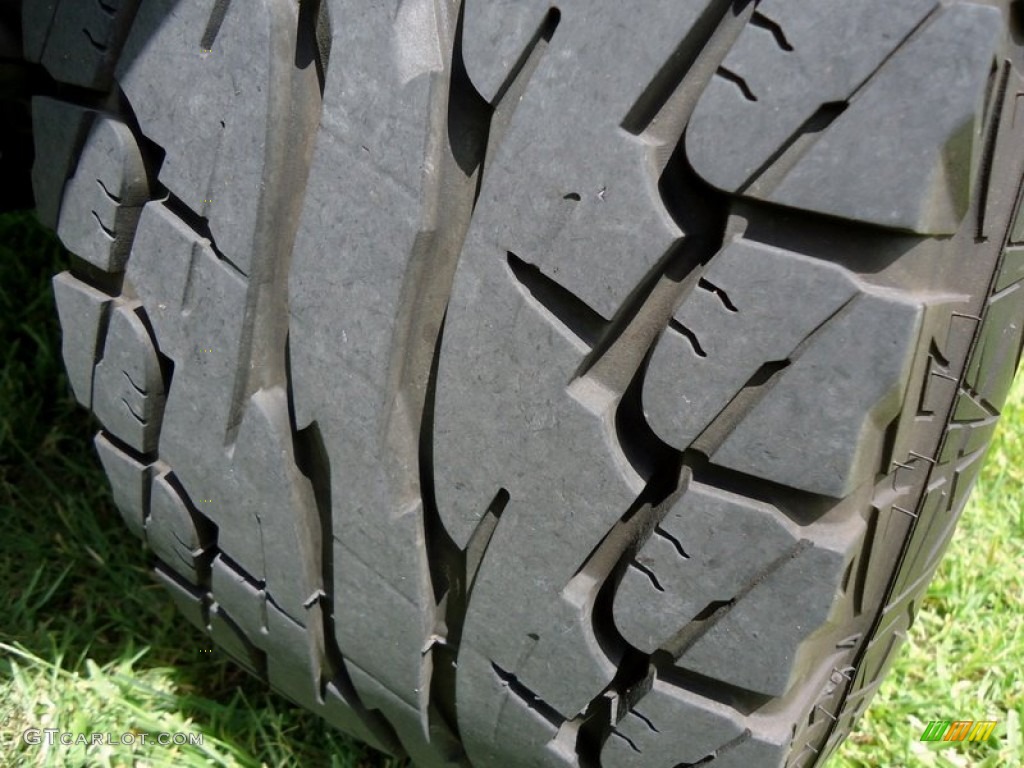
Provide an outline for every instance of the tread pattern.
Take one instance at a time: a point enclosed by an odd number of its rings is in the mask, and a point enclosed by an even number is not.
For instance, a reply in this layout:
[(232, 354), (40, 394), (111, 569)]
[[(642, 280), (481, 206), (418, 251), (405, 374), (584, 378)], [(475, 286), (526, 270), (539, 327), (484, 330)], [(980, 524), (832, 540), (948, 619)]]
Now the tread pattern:
[(123, 271), (128, 255), (130, 242), (119, 233), (133, 233), (143, 204), (149, 199), (146, 170), (141, 152), (128, 126), (111, 118), (101, 117), (90, 121), (90, 132), (78, 160), (74, 175), (68, 181), (57, 227), (57, 231), (63, 242), (79, 256), (100, 269), (109, 272)]
[[(227, 2), (145, 0), (104, 5), (106, 38), (75, 78), (53, 57), (56, 44), (95, 13), (45, 2), (26, 15), (28, 47), (57, 80), (111, 93), (107, 99), (36, 99), (37, 144), (54, 158), (34, 170), (42, 214), (80, 259), (54, 282), (73, 392), (104, 424), (95, 442), (126, 524), (157, 556), (156, 574), (187, 617), (244, 666), (298, 703), (376, 747), (426, 766), (813, 766), (833, 750), (870, 700), (948, 540), (996, 420), (1021, 347), (1024, 215), (1006, 233), (1024, 168), (1009, 139), (1023, 83), (997, 8), (967, 2), (864, 5), (650, 0), (641, 11), (619, 4), (403, 0), (386, 9), (354, 0)], [(880, 108), (912, 90), (917, 96), (906, 144), (856, 144)], [(835, 162), (871, 150), (857, 188)], [(836, 48), (827, 27), (858, 29), (856, 56)], [(920, 68), (949, 73), (961, 87), (919, 82)]]

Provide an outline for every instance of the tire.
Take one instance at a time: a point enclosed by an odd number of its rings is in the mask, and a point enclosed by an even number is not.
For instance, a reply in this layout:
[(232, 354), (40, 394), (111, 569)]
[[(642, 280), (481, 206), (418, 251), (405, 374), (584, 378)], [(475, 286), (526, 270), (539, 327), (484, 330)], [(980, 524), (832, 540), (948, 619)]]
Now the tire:
[(654, 0), (644, 3), (513, 0), (303, 1), (69, 0), (23, 5), (25, 56), (48, 73), (33, 104), (37, 212), (77, 257), (54, 282), (73, 393), (104, 425), (95, 442), (126, 525), (152, 548), (156, 575), (188, 618), (245, 667), (302, 706), (377, 748), (425, 766), (810, 766), (824, 763), (863, 712), (906, 633), (978, 472), (1019, 358), (1024, 315), (1024, 216), (1020, 215), (1024, 70), (1016, 2)]

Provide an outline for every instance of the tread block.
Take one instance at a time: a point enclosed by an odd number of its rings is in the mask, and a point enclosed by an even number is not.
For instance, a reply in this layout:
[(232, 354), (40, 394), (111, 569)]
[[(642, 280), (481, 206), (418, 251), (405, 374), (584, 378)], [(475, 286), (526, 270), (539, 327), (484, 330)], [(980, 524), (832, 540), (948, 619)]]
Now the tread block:
[(616, 627), (626, 640), (647, 654), (663, 648), (677, 657), (677, 666), (758, 693), (777, 696), (786, 693), (803, 670), (803, 646), (826, 625), (835, 605), (842, 575), (863, 540), (865, 525), (860, 516), (827, 526), (827, 537), (803, 538), (808, 532), (787, 520), (771, 506), (699, 483), (692, 483), (633, 559), (639, 567), (629, 567), (614, 598), (613, 614)]
[(316, 709), (321, 700), (320, 693), (322, 652), (311, 628), (297, 623), (268, 600), (265, 604), (266, 630), (260, 644), (266, 654), (268, 679), (273, 686), (299, 704), (310, 709)]
[(54, 295), (62, 331), (62, 355), (71, 387), (79, 403), (88, 408), (92, 408), (94, 367), (100, 353), (100, 330), (105, 328), (112, 298), (72, 276), (70, 272), (63, 272), (53, 278)]
[(111, 484), (114, 501), (128, 527), (136, 536), (145, 541), (145, 520), (148, 514), (152, 465), (143, 464), (117, 447), (104, 433), (100, 431), (94, 441), (101, 462)]
[[(144, 206), (127, 268), (126, 277), (146, 307), (159, 348), (179, 364), (203, 366), (207, 375), (228, 379), (233, 373), (228, 350), (238, 347), (238, 331), (230, 321), (245, 310), (245, 281), (218, 258), (209, 241), (171, 212), (163, 202), (153, 201)], [(217, 354), (200, 352), (213, 346), (213, 338), (218, 340)], [(224, 337), (214, 336), (214, 332), (224, 332)]]
[(236, 626), (255, 644), (259, 645), (259, 638), (265, 634), (268, 620), (266, 593), (245, 574), (228, 564), (222, 554), (217, 554), (211, 565), (211, 585), (210, 590), (214, 600), (226, 611)]
[(693, 333), (696, 344), (673, 330), (666, 331), (656, 348), (644, 384), (644, 404), (652, 427), (664, 439), (676, 448), (686, 448), (758, 371), (765, 362), (786, 360), (800, 343), (858, 292), (858, 287), (843, 269), (817, 259), (745, 239), (737, 239), (717, 254), (705, 273), (706, 285), (717, 287), (721, 294), (699, 287), (689, 295), (674, 317), (679, 326)]
[(206, 605), (207, 595), (204, 591), (189, 584), (185, 584), (162, 565), (158, 565), (154, 570), (154, 574), (157, 579), (167, 590), (180, 613), (192, 624), (203, 632), (207, 631)]
[(687, 649), (677, 661), (677, 665), (705, 676), (766, 695), (781, 696), (792, 687), (814, 658), (806, 659), (803, 650), (815, 650), (804, 644), (826, 624), (836, 602), (843, 573), (859, 540), (849, 536), (836, 550), (813, 545), (786, 559), (767, 577), (750, 588)]
[(318, 714), (336, 726), (384, 752), (394, 752), (396, 746), (381, 739), (359, 713), (364, 709), (362, 703), (349, 698), (335, 681), (324, 681), (324, 650), (321, 644), (323, 618), (318, 607), (311, 608), (306, 625), (300, 624), (278, 609), (273, 603), (266, 601), (263, 608), (265, 612), (265, 629), (258, 639), (261, 649), (266, 653), (269, 682), (302, 706)]
[[(670, 328), (657, 343), (644, 384), (644, 405), (652, 428), (671, 445), (683, 450), (709, 426), (727, 430), (709, 458), (716, 464), (798, 489), (841, 498), (874, 472), (885, 426), (899, 411), (908, 382), (923, 314), (921, 305), (891, 293), (875, 293), (835, 265), (753, 241), (737, 239), (716, 256), (705, 274), (705, 288), (695, 288), (676, 313), (675, 320), (695, 341)], [(743, 394), (752, 395), (740, 412), (725, 410)], [(762, 377), (774, 365), (775, 373)]]
[(264, 657), (232, 620), (229, 613), (214, 601), (210, 606), (208, 631), (212, 640), (238, 663), (251, 673), (259, 677), (264, 677)]
[(876, 471), (886, 425), (900, 412), (922, 320), (923, 308), (905, 297), (864, 295), (854, 302), (849, 311), (823, 328), (812, 344), (786, 371), (728, 436), (711, 459), (716, 464), (807, 491), (837, 498), (845, 497)]
[[(396, 648), (407, 648), (411, 640), (407, 626), (413, 626), (410, 616), (416, 616), (416, 585), (407, 579), (396, 585), (379, 586), (382, 575), (387, 573), (386, 565), (394, 555), (390, 550), (371, 562), (365, 560), (368, 550), (364, 547), (354, 547), (344, 541), (335, 541), (333, 562), (346, 564), (335, 584), (336, 612), (340, 603), (344, 603), (348, 616), (365, 616), (375, 631), (375, 642), (359, 642), (365, 635), (347, 622), (336, 621), (335, 625), (339, 644), (342, 648), (350, 665), (373, 668), (379, 682), (391, 690), (399, 690), (407, 704), (416, 704), (418, 700), (415, 688), (405, 689), (401, 681), (420, 680), (421, 672), (420, 658), (409, 653), (395, 654)], [(390, 544), (397, 549), (417, 547), (416, 539), (404, 528), (395, 527)], [(423, 648), (423, 640), (417, 636), (419, 649)], [(361, 696), (363, 692), (356, 684)]]
[[(246, 283), (219, 260), (208, 242), (171, 213), (162, 203), (155, 202), (145, 205), (125, 276), (145, 305), (160, 351), (175, 362), (174, 385), (168, 392), (160, 436), (160, 457), (173, 468), (186, 493), (219, 529), (219, 547), (257, 581), (265, 578), (261, 536), (251, 534), (261, 525), (253, 510), (256, 505), (268, 505), (282, 493), (279, 488), (263, 499), (250, 486), (243, 496), (224, 455), (224, 436), (228, 428), (240, 338), (240, 318), (244, 315)], [(259, 468), (250, 468), (255, 475), (263, 471)]]
[[(51, 24), (41, 47), (34, 41), (33, 48), (50, 75), (61, 82), (88, 88), (102, 89), (108, 86), (121, 41), (139, 0), (109, 0), (86, 2), (82, 0), (59, 0), (38, 4), (52, 7)], [(32, 13), (42, 16), (45, 12), (41, 9)], [(36, 0), (24, 4), (30, 7), (36, 4)], [(31, 23), (38, 24), (40, 19), (34, 18)]]
[[(793, 50), (783, 50), (766, 30), (752, 27), (745, 31), (722, 65), (735, 81), (719, 75), (702, 98), (687, 136), (687, 152), (696, 170), (716, 187), (797, 208), (923, 234), (953, 234), (967, 210), (979, 157), (985, 90), (1003, 30), (999, 9), (963, 2), (942, 9), (915, 33), (909, 34), (937, 4), (932, 0), (898, 3), (821, 3), (810, 13), (804, 4), (791, 0), (774, 4), (766, 13), (784, 32)], [(829, 112), (829, 107), (848, 102), (849, 107)]]
[(158, 355), (147, 328), (140, 317), (141, 305), (136, 302), (116, 306), (111, 314), (102, 357), (95, 368), (92, 408), (99, 419), (110, 432), (139, 452), (147, 453), (156, 449), (165, 401), (165, 385)]
[(206, 562), (208, 549), (215, 541), (214, 527), (202, 516), (193, 511), (171, 480), (171, 473), (165, 470), (153, 479), (150, 503), (150, 513), (146, 521), (146, 535), (149, 546), (168, 568), (172, 569), (191, 582), (198, 583)]
[(94, 121), (81, 153), (74, 175), (66, 183), (56, 231), (66, 247), (80, 257), (103, 270), (110, 272), (121, 271), (127, 259), (138, 218), (149, 193), (146, 171), (140, 150), (130, 129), (121, 122), (100, 116)]
[(635, 561), (655, 575), (657, 585), (637, 567), (628, 567), (614, 599), (614, 621), (622, 636), (635, 647), (649, 654), (666, 644), (687, 623), (693, 620), (710, 605), (730, 601), (771, 563), (793, 551), (800, 541), (800, 530), (769, 505), (692, 481), (683, 497), (676, 503), (635, 556)]
[[(638, 489), (625, 466), (609, 450), (602, 420), (564, 393), (581, 356), (577, 347), (539, 313), (523, 309), (524, 299), (503, 273), (499, 255), (482, 251), (479, 265), (462, 264), (455, 297), (488, 296), (489, 322), (480, 325), (477, 311), (466, 308), (461, 297), (449, 312), (438, 383), (435, 442), (438, 505), (445, 522), (460, 539), (473, 531), (467, 523), (483, 514), (498, 488), (506, 488), (510, 496), (478, 572), (463, 634), (463, 647), (509, 671), (567, 718), (576, 715), (608, 684), (615, 671), (594, 644), (580, 647), (581, 612), (566, 605), (564, 589), (604, 535), (634, 503)], [(480, 677), (493, 675), (489, 662), (467, 668), (460, 659), (459, 694), (464, 733), (479, 726), (472, 723), (494, 717), (500, 702), (487, 694)], [(575, 677), (549, 674), (552, 668), (571, 670)], [(538, 654), (536, 662), (527, 653), (533, 648)], [(527, 405), (510, 409), (511, 401)]]

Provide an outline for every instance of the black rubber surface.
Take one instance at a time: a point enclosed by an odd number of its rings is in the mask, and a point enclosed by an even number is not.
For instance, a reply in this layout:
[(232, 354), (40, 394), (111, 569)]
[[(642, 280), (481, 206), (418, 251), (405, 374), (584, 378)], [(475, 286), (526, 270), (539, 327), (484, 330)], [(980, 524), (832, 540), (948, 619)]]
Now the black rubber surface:
[(297, 702), (377, 747), (427, 766), (816, 766), (831, 753), (867, 705), (946, 546), (996, 422), (1021, 350), (1024, 219), (1018, 213), (1024, 154), (1012, 127), (1021, 119), (1024, 61), (1007, 3), (667, 0), (632, 3), (522, 0), (74, 1), (25, 4), (25, 52), (60, 84), (33, 102), (38, 212), (80, 259), (54, 282), (74, 393), (105, 425), (95, 443), (128, 526), (152, 547), (158, 576), (185, 614), (242, 664)]

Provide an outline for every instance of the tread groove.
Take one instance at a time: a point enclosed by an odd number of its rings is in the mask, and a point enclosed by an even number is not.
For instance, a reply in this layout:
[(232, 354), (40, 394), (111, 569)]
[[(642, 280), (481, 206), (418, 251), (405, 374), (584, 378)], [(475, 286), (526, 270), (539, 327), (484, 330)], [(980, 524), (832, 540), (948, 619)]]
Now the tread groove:
[(466, 609), (467, 588), (474, 575), (509, 495), (500, 491), (478, 527), (472, 564), (446, 530), (434, 497), (433, 418), (438, 361), (443, 342), (447, 304), (479, 191), (486, 159), (494, 153), (561, 15), (556, 9), (550, 9), (491, 104), (482, 97), (469, 78), (463, 58), (464, 4), (460, 4), (452, 39), (439, 41), (449, 57), (447, 68), (433, 76), (428, 99), (428, 137), (424, 164), (434, 170), (425, 177), (421, 206), (421, 224), (410, 253), (400, 293), (399, 311), (391, 344), (385, 411), (387, 442), (395, 456), (393, 484), (399, 498), (418, 498), (421, 503), (420, 521), (428, 571), (420, 577), (427, 579), (427, 591), (433, 595), (433, 626), (427, 628), (420, 668), (420, 714), (428, 734), (438, 727), (458, 740), (457, 719), (454, 707), (456, 667)]
[(701, 358), (706, 358), (707, 354), (701, 345), (696, 335), (692, 330), (685, 326), (674, 317), (669, 320), (668, 327), (677, 332), (687, 340), (696, 355)]
[(211, 50), (231, 4), (231, 0), (215, 0), (214, 4), (201, 38), (200, 45), (201, 49), (207, 51)]
[[(289, 6), (273, 3), (268, 6), (271, 47), (264, 154), (254, 237), (232, 396), (223, 443), (232, 452), (249, 398), (259, 390), (286, 385), (288, 374), (285, 369), (289, 319), (288, 280), (322, 108), (322, 95), (316, 74), (295, 65), (302, 44), (299, 14)], [(215, 12), (223, 5), (222, 17), (228, 6), (227, 0), (219, 0)]]
[(529, 295), (530, 299), (552, 314), (562, 326), (590, 348), (594, 348), (607, 326), (608, 322), (577, 296), (559, 283), (546, 275), (538, 266), (526, 262), (511, 252), (507, 252), (507, 262), (513, 276)]
[[(647, 131), (658, 118), (667, 112), (678, 112), (670, 122), (677, 124), (665, 132), (665, 142), (677, 140), (683, 126), (696, 103), (697, 97), (753, 12), (754, 3), (750, 0), (714, 0), (691, 28), (655, 76), (638, 97), (621, 122), (621, 127), (631, 134), (639, 135)], [(678, 94), (686, 94), (686, 103), (679, 105), (671, 104)]]
[(792, 45), (788, 40), (782, 27), (775, 21), (766, 15), (762, 11), (758, 10), (753, 13), (750, 22), (751, 25), (765, 30), (771, 33), (780, 49), (787, 52), (792, 52), (794, 49)]
[(757, 102), (758, 99), (751, 89), (745, 78), (741, 76), (737, 73), (727, 68), (723, 65), (720, 65), (716, 72), (719, 77), (732, 83), (738, 88), (746, 100), (752, 102)]
[(992, 111), (984, 141), (979, 171), (979, 181), (976, 206), (978, 211), (976, 238), (976, 242), (984, 242), (987, 238), (986, 214), (988, 206), (996, 143), (1000, 130), (1011, 71), (1010, 62), (1005, 62), (998, 76), (998, 82), (992, 102)]
[(328, 63), (330, 42), (329, 23), (329, 10), (327, 0), (303, 0), (299, 6), (298, 24), (296, 38), (295, 66), (302, 70), (311, 64), (315, 65), (321, 97), (323, 96)]
[(685, 625), (668, 641), (658, 650), (667, 652), (675, 661), (684, 656), (687, 650), (724, 618), (756, 587), (787, 563), (797, 557), (811, 546), (811, 542), (804, 539), (767, 564), (728, 600), (709, 603), (695, 618)]

